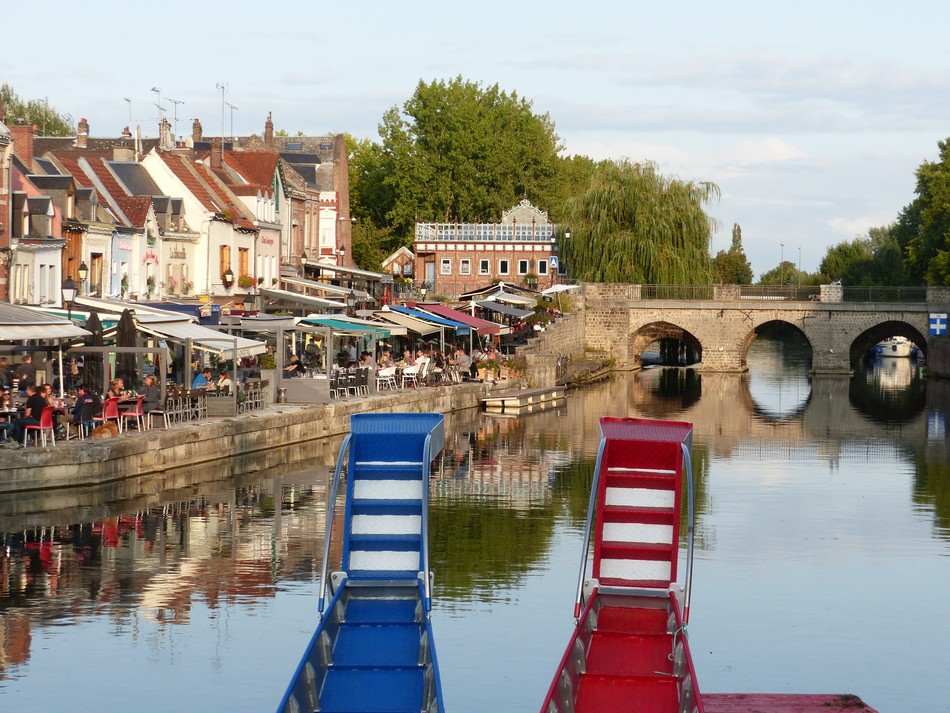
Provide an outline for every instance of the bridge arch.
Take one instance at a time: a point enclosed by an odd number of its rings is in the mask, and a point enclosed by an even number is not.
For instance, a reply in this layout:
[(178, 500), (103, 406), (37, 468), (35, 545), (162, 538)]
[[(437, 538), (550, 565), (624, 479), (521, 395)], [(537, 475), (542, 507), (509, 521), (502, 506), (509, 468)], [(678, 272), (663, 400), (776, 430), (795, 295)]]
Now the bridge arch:
[(890, 337), (899, 336), (905, 337), (914, 343), (926, 359), (927, 353), (927, 337), (911, 324), (901, 320), (886, 320), (870, 327), (857, 335), (852, 342), (849, 349), (849, 362), (853, 370), (859, 368), (863, 358), (877, 343)]
[(813, 346), (812, 341), (804, 331), (797, 325), (789, 320), (765, 317), (761, 321), (753, 322), (752, 328), (745, 336), (739, 350), (740, 363), (743, 368), (747, 368), (747, 356), (752, 345), (761, 334), (772, 332), (783, 332), (795, 334), (805, 341), (808, 345), (813, 357)]
[(653, 321), (641, 326), (631, 333), (628, 348), (635, 361), (634, 366), (642, 366), (641, 358), (644, 351), (652, 344), (664, 339), (677, 340), (683, 347), (687, 353), (692, 352), (697, 363), (702, 361), (703, 348), (699, 339), (693, 334), (683, 327), (667, 321)]

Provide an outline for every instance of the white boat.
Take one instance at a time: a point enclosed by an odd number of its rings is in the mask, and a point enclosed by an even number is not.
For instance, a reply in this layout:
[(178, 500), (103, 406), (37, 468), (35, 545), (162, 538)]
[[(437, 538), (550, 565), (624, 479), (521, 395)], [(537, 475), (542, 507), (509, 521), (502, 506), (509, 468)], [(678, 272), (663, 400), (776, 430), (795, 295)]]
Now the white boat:
[(884, 340), (878, 343), (875, 348), (875, 353), (879, 356), (883, 357), (906, 358), (910, 357), (914, 348), (914, 344), (905, 337), (899, 336), (895, 336)]

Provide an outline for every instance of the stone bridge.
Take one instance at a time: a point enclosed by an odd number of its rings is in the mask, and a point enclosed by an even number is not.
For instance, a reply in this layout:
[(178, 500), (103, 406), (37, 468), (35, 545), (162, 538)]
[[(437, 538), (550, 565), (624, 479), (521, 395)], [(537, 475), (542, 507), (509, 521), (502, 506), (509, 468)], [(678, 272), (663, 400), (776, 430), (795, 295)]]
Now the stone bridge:
[(714, 286), (711, 299), (644, 299), (640, 285), (602, 284), (587, 283), (583, 287), (584, 349), (604, 352), (615, 360), (617, 369), (639, 368), (641, 353), (659, 339), (674, 339), (683, 343), (699, 356), (701, 370), (715, 372), (741, 372), (746, 370), (746, 354), (763, 326), (779, 323), (789, 325), (800, 332), (812, 347), (812, 370), (817, 373), (850, 373), (865, 353), (881, 340), (893, 336), (906, 336), (927, 356), (929, 345), (929, 315), (950, 312), (950, 287), (931, 287), (921, 291), (921, 298), (915, 302), (858, 302), (841, 300), (841, 286), (822, 286), (821, 295), (811, 300), (788, 299), (783, 295), (745, 296), (737, 285)]

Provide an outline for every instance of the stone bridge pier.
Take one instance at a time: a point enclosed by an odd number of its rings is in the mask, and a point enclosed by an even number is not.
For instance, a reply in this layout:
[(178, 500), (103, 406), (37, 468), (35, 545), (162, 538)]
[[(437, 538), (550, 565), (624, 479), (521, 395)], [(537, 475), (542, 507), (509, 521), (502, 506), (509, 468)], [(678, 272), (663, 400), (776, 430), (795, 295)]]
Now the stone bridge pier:
[(741, 296), (737, 286), (717, 286), (713, 300), (641, 300), (639, 285), (587, 284), (583, 288), (584, 330), (585, 349), (604, 352), (614, 359), (618, 369), (639, 369), (641, 355), (652, 343), (665, 338), (680, 340), (701, 355), (701, 370), (713, 372), (741, 372), (747, 370), (746, 355), (763, 326), (780, 323), (798, 330), (812, 347), (812, 370), (817, 373), (850, 373), (865, 353), (881, 340), (894, 336), (905, 336), (917, 345), (926, 357), (929, 339), (929, 314), (948, 311), (950, 305), (950, 288), (932, 288), (927, 290), (927, 302), (882, 304), (876, 303), (789, 301), (779, 298)]

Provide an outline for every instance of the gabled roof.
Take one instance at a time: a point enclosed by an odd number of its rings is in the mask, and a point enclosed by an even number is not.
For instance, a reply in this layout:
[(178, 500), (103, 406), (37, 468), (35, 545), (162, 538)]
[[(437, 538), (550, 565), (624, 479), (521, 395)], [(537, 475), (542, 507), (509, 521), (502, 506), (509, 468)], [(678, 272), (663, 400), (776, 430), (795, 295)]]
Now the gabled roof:
[(274, 176), (277, 170), (278, 152), (274, 151), (243, 151), (239, 152), (225, 152), (225, 163), (241, 176), (248, 184), (252, 184), (262, 188), (271, 188)]
[(222, 214), (230, 214), (230, 220), (235, 226), (248, 229), (256, 229), (251, 216), (241, 203), (205, 165), (199, 162), (192, 163), (189, 159), (179, 155), (166, 152), (162, 152), (157, 155), (162, 159), (176, 177), (207, 211)]

